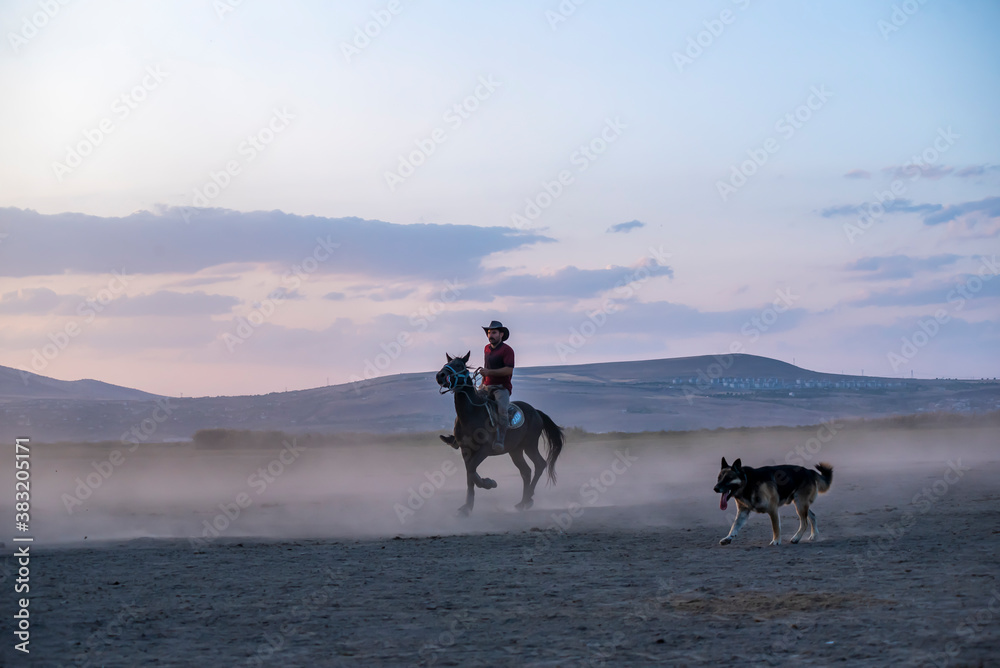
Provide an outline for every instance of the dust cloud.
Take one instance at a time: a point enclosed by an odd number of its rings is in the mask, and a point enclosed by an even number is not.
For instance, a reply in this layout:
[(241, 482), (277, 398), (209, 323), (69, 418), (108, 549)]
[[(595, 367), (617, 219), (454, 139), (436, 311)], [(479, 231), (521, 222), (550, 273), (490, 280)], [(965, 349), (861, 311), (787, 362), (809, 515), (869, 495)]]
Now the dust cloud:
[[(834, 422), (809, 427), (662, 433), (593, 435), (571, 431), (556, 465), (558, 485), (549, 484), (547, 475), (538, 484), (532, 509), (522, 513), (513, 507), (521, 500), (521, 479), (508, 455), (490, 457), (479, 469), (481, 475), (497, 480), (496, 490), (477, 489), (472, 517), (458, 517), (456, 511), (465, 502), (465, 472), (461, 454), (427, 433), (387, 441), (371, 434), (335, 444), (287, 436), (249, 447), (203, 448), (192, 443), (120, 444), (32, 444), (32, 531), (41, 545), (75, 545), (148, 538), (185, 540), (195, 549), (207, 549), (219, 542), (262, 539), (307, 538), (353, 539), (529, 531), (558, 532), (670, 526), (718, 526), (724, 533), (733, 514), (720, 512), (713, 488), (722, 455), (731, 461), (740, 456), (746, 466), (793, 463), (810, 467), (823, 460), (835, 466), (833, 487), (814, 506), (819, 514), (850, 509), (860, 494), (882, 496), (887, 507), (903, 506), (951, 469), (971, 470), (986, 461), (997, 461), (997, 428), (980, 422), (967, 425), (908, 427)], [(0, 472), (4, 479), (13, 480), (12, 463), (3, 461)]]

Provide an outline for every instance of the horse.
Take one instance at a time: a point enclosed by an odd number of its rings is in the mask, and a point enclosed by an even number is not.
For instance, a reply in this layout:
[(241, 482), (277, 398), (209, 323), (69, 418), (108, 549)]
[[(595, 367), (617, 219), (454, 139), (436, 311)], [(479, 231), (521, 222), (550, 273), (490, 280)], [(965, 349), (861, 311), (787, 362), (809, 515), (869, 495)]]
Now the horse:
[[(459, 515), (466, 516), (473, 510), (475, 488), (492, 489), (498, 486), (494, 480), (481, 477), (477, 472), (478, 466), (489, 456), (496, 454), (509, 454), (524, 481), (522, 499), (515, 507), (520, 510), (532, 508), (535, 486), (547, 468), (550, 483), (556, 483), (555, 464), (564, 444), (563, 431), (549, 416), (522, 401), (510, 402), (520, 407), (524, 418), (523, 426), (507, 429), (503, 453), (493, 453), (492, 446), (495, 428), (491, 422), (485, 398), (479, 396), (467, 366), (470, 356), (468, 351), (463, 357), (453, 357), (446, 353), (447, 362), (435, 376), (441, 393), (453, 392), (455, 397), (456, 421), (453, 435), (440, 435), (441, 440), (462, 452), (467, 474), (467, 491), (466, 502), (459, 510)], [(539, 452), (539, 439), (544, 432), (548, 445), (547, 459)], [(534, 474), (525, 459), (525, 454), (534, 463)]]

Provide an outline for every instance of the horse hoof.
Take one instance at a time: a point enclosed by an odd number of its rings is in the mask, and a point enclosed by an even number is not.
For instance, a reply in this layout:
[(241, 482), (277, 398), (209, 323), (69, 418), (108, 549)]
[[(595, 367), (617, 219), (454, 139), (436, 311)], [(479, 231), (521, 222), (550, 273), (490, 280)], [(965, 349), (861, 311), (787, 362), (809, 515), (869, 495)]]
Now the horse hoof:
[(498, 486), (495, 480), (487, 478), (484, 478), (482, 482), (483, 482), (483, 489), (493, 489)]
[(471, 511), (471, 507), (464, 505), (458, 509), (458, 516), (463, 517), (468, 517)]
[(522, 511), (530, 509), (533, 505), (533, 500), (528, 500), (519, 503), (515, 506), (518, 510), (522, 510)]

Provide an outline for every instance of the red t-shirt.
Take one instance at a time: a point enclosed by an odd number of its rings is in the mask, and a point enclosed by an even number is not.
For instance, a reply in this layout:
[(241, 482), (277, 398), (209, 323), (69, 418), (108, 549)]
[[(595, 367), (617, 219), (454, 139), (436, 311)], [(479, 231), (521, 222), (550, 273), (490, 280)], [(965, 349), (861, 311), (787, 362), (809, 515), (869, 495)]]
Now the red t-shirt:
[[(484, 351), (484, 369), (499, 369), (505, 367), (509, 367), (513, 368), (515, 365), (515, 358), (513, 349), (505, 343), (502, 343), (494, 349), (490, 343), (486, 345)], [(483, 382), (484, 386), (497, 385), (501, 385), (506, 388), (508, 392), (512, 392), (511, 377), (501, 378), (503, 379), (486, 376)]]

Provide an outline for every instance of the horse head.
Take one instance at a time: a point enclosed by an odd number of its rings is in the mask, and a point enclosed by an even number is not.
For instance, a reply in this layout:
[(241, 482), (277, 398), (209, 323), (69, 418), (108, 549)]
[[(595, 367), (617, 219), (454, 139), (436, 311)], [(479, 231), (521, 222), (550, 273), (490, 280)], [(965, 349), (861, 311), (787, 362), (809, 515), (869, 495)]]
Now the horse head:
[(447, 362), (436, 375), (436, 381), (443, 391), (451, 391), (465, 385), (473, 385), (473, 383), (466, 366), (470, 358), (471, 351), (460, 357), (453, 357), (446, 353)]

